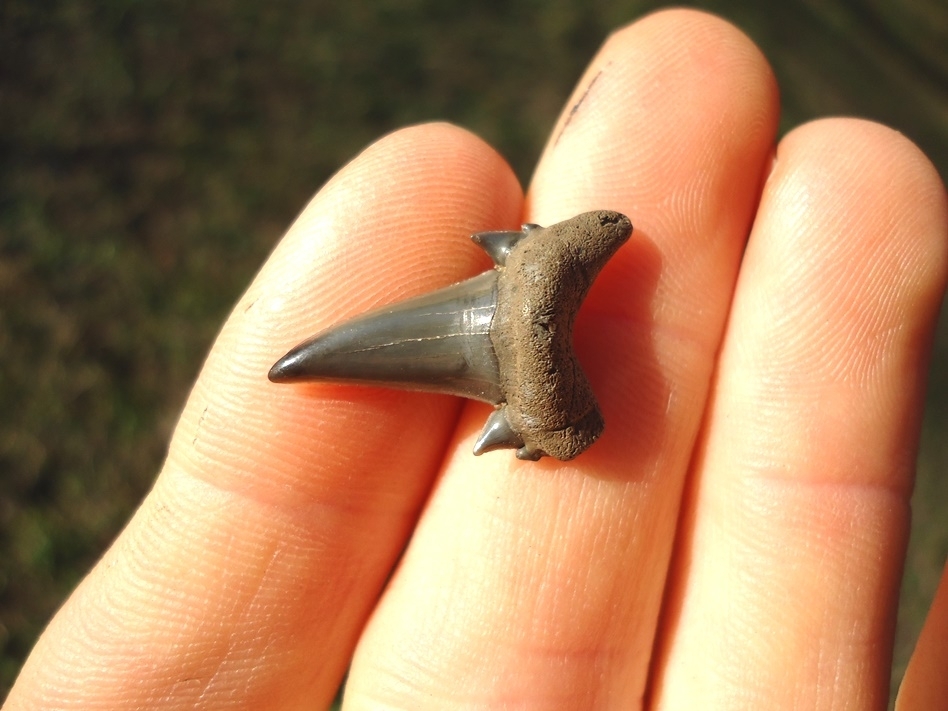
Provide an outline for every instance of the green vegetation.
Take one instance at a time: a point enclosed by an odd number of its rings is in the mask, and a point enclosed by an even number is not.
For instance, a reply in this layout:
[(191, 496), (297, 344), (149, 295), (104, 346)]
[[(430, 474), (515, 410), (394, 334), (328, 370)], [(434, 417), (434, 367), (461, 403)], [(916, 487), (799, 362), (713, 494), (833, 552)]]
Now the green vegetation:
[[(55, 609), (124, 524), (154, 479), (178, 410), (227, 311), (298, 210), (329, 175), (372, 139), (407, 123), (443, 118), (473, 129), (504, 152), (525, 181), (564, 100), (590, 57), (610, 30), (660, 5), (654, 2), (395, 0), (277, 4), (243, 2), (8, 0), (0, 6), (0, 398), (0, 699)], [(782, 81), (785, 129), (814, 116), (839, 113), (865, 115), (895, 126), (918, 142), (948, 176), (948, 39), (942, 0), (894, 4), (865, 0), (760, 4), (722, 1), (698, 3), (738, 23), (762, 45)], [(907, 566), (894, 675), (900, 676), (948, 551), (948, 447), (944, 442), (948, 395), (948, 333), (942, 328), (936, 355), (910, 560)]]

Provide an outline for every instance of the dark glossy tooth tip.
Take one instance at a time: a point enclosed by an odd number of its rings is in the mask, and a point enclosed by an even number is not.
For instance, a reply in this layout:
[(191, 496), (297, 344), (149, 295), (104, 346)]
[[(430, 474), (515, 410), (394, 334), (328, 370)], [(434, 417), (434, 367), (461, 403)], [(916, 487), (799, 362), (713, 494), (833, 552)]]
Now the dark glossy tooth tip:
[(275, 382), (309, 381), (344, 381), (452, 394), (498, 404), (502, 399), (499, 369), (489, 333), (496, 305), (496, 272), (490, 271), (455, 285), (362, 316), (334, 327), (297, 346), (272, 367), (269, 378)]
[(268, 377), (271, 382), (278, 383), (286, 383), (300, 380), (305, 378), (304, 370), (301, 364), (301, 354), (297, 348), (289, 353), (274, 364), (268, 373)]
[(335, 379), (340, 364), (338, 355), (333, 352), (332, 332), (327, 332), (299, 344), (273, 365), (268, 374), (269, 379), (273, 382), (280, 383)]
[(501, 407), (493, 412), (488, 419), (480, 435), (473, 448), (474, 455), (478, 456), (486, 452), (504, 448), (518, 448), (523, 447), (524, 443), (520, 435), (513, 431), (507, 418), (505, 408)]

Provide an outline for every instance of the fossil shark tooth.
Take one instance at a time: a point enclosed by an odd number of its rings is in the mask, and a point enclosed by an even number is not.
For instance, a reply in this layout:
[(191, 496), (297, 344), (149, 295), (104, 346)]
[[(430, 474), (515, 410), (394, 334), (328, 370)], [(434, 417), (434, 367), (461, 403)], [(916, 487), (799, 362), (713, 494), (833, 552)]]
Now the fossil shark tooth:
[(545, 228), (528, 223), (519, 231), (482, 232), (471, 236), (494, 261), (496, 268), (446, 288), (368, 313), (329, 329), (298, 345), (272, 367), (268, 376), (273, 382), (317, 381), (344, 381), (453, 394), (488, 402), (496, 406), (474, 446), (475, 455), (501, 448), (514, 448), (519, 459), (537, 460), (546, 454), (565, 461), (579, 455), (599, 437), (605, 425), (596, 400), (572, 348), (573, 323), (578, 309), (599, 271), (630, 235), (633, 228), (627, 216), (600, 209)]

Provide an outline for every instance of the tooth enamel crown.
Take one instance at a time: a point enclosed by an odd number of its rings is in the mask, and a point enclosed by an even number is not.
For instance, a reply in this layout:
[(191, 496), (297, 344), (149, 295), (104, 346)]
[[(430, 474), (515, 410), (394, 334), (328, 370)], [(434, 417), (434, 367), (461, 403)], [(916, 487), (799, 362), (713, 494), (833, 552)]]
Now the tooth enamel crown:
[(517, 458), (535, 460), (545, 455), (568, 461), (588, 448), (601, 434), (605, 425), (593, 392), (572, 348), (572, 330), (576, 314), (598, 272), (632, 233), (629, 218), (616, 212), (601, 210), (582, 214), (546, 228), (526, 224), (521, 231), (483, 232), (471, 236), (495, 261), (495, 269), (436, 292), (366, 314), (325, 331), (297, 346), (272, 367), (269, 378), (276, 382), (311, 380), (340, 380), (449, 393), (490, 402), (496, 406), (474, 446), (475, 455), (498, 448), (517, 448)]

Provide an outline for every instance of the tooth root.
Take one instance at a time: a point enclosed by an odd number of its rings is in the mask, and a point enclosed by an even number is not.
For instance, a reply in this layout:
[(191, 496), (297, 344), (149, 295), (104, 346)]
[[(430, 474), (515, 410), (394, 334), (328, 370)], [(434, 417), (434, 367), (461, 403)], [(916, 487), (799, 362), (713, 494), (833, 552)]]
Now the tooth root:
[(509, 254), (498, 281), (498, 306), (494, 321), (501, 326), (492, 334), (501, 371), (504, 375), (505, 402), (510, 421), (527, 445), (517, 456), (530, 459), (546, 455), (562, 460), (572, 459), (596, 441), (603, 429), (603, 420), (592, 388), (572, 347), (572, 336), (575, 317), (596, 276), (610, 258), (631, 235), (632, 226), (627, 217), (613, 211), (597, 210), (533, 232)]
[(524, 442), (520, 435), (513, 430), (506, 415), (506, 407), (504, 406), (494, 411), (487, 420), (483, 429), (473, 448), (474, 455), (479, 455), (483, 453), (503, 448), (524, 448)]
[(291, 350), (270, 369), (269, 378), (275, 382), (308, 381), (346, 381), (453, 394), (497, 404), (503, 400), (498, 364), (489, 332), (496, 305), (496, 272), (492, 270), (456, 285), (367, 314), (329, 329)]

